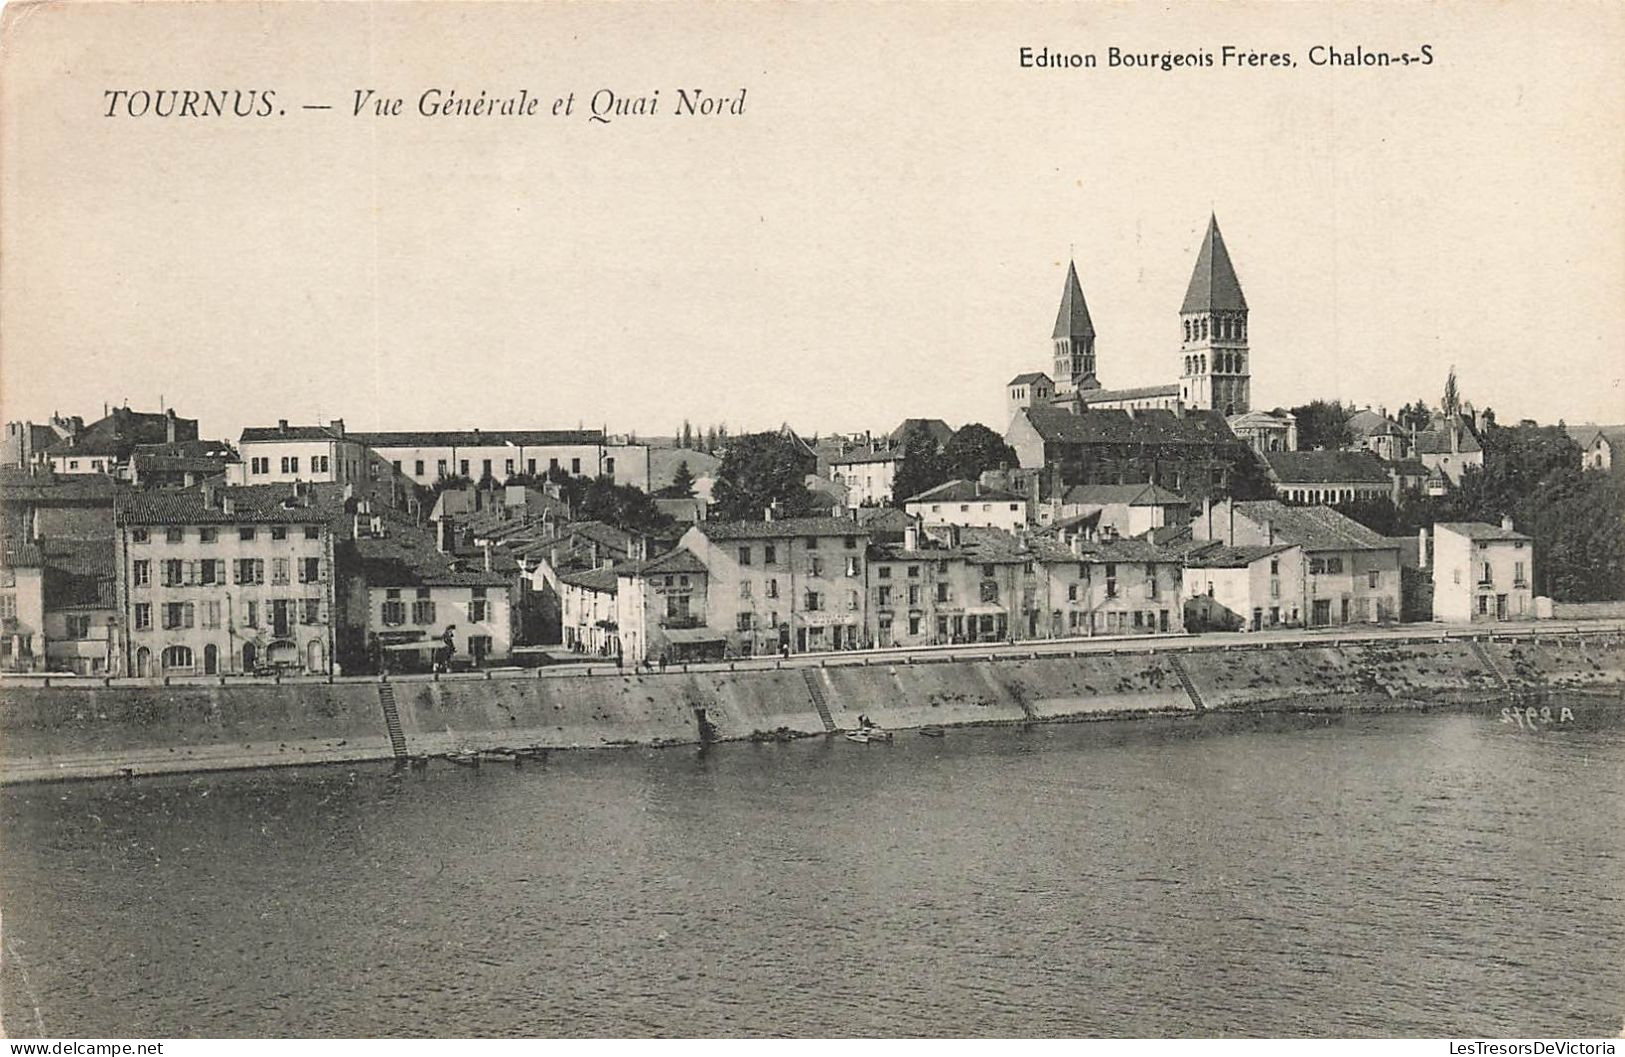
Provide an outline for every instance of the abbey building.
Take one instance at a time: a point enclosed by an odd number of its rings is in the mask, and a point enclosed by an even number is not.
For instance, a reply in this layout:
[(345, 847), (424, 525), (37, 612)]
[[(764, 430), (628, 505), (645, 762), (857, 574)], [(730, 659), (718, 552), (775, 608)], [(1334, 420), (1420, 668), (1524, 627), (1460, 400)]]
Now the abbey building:
[(1179, 314), (1179, 382), (1125, 389), (1105, 389), (1097, 375), (1096, 333), (1074, 263), (1069, 268), (1052, 337), (1054, 377), (1025, 373), (1008, 383), (1009, 413), (1045, 402), (1076, 411), (1089, 409), (1217, 411), (1228, 417), (1250, 413), (1250, 355), (1248, 341), (1248, 306), (1216, 219), (1211, 217)]

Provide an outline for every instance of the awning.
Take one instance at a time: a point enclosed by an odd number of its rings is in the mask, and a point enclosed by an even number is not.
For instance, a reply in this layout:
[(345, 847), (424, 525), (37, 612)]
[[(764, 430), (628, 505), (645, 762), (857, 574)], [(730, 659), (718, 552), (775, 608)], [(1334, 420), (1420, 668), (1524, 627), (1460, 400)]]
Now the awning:
[(671, 643), (682, 643), (725, 642), (727, 637), (725, 632), (707, 628), (690, 628), (688, 629), (664, 629), (663, 634)]
[(447, 644), (436, 638), (416, 641), (385, 644), (380, 648), (387, 651), (419, 651), (444, 648)]
[(996, 605), (980, 605), (976, 606), (968, 606), (964, 608), (963, 613), (968, 616), (974, 616), (1004, 614), (1007, 612), (1004, 607)]

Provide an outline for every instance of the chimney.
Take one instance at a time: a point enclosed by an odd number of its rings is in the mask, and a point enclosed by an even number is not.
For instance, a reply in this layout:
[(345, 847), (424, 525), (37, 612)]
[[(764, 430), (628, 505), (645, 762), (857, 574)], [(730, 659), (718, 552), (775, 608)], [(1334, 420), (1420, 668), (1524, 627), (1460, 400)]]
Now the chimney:
[(905, 527), (904, 536), (904, 549), (908, 552), (916, 552), (919, 548), (919, 529), (917, 524), (911, 519)]
[(772, 505), (771, 503), (764, 508), (764, 521), (771, 522), (774, 520)]
[(166, 424), (166, 443), (173, 444), (176, 442), (176, 415), (172, 408), (167, 410), (165, 414)]
[(278, 419), (278, 431), (281, 433), (286, 434), (289, 428), (289, 424), (287, 419)]
[(485, 571), (490, 572), (492, 568), (492, 548), (491, 544), (488, 540), (483, 547), (483, 553), (484, 567)]
[(331, 420), (330, 425), (330, 430), (341, 437), (346, 436), (344, 419), (340, 418)]
[(454, 552), (454, 526), (448, 518), (436, 522), (436, 549), (441, 553), (448, 554)]
[(1275, 537), (1273, 519), (1266, 518), (1264, 524), (1266, 543), (1269, 545), (1273, 545), (1275, 541)]
[(224, 513), (229, 515), (235, 513), (236, 506), (234, 497), (228, 494), (223, 494), (221, 498), (221, 508)]
[(1430, 563), (1429, 544), (1429, 529), (1425, 526), (1418, 528), (1418, 568), (1423, 569), (1428, 568)]
[(1377, 409), (1377, 413), (1385, 419), (1388, 418), (1386, 406), (1380, 404)]
[(1510, 532), (1515, 531), (1512, 517), (1509, 515), (1504, 515), (1501, 521), (1501, 526), (1504, 531)]

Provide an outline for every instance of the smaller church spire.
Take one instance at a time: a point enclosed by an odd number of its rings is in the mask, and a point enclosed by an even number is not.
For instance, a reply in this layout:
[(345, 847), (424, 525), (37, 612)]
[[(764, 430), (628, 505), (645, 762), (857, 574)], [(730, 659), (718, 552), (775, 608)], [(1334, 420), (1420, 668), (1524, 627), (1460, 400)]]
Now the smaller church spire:
[(1216, 220), (1216, 215), (1210, 214), (1210, 220), (1181, 310), (1181, 314), (1202, 313), (1216, 311), (1247, 311), (1247, 305)]
[(1093, 338), (1095, 333), (1074, 262), (1069, 262), (1069, 267), (1059, 311), (1052, 338), (1056, 340), (1071, 338)]

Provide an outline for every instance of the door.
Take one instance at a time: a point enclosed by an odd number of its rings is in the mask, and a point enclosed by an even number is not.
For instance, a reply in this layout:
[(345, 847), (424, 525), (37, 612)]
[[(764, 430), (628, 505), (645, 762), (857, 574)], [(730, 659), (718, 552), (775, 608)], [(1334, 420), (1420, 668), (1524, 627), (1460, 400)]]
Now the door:
[(1252, 612), (1252, 630), (1256, 632), (1262, 629), (1263, 612), (1261, 608), (1254, 608)]
[(205, 646), (203, 654), (204, 666), (204, 674), (216, 674), (218, 670), (218, 652), (217, 648), (213, 643)]
[(318, 640), (311, 640), (307, 646), (307, 658), (306, 669), (311, 672), (324, 672), (323, 657), (324, 653), (322, 643)]
[(1330, 623), (1330, 600), (1314, 600), (1312, 607), (1312, 623), (1316, 626), (1323, 626)]
[(152, 673), (151, 650), (144, 646), (138, 649), (136, 656), (136, 676), (141, 677), (149, 677)]
[(277, 638), (287, 637), (290, 633), (290, 603), (284, 599), (278, 599), (273, 601), (273, 633)]
[(242, 649), (243, 669), (244, 673), (252, 673), (256, 667), (257, 653), (256, 646), (252, 641), (244, 644)]
[(1504, 621), (1508, 616), (1508, 610), (1507, 595), (1499, 593), (1496, 597), (1496, 619)]
[(1341, 614), (1341, 623), (1345, 624), (1349, 623), (1350, 609), (1349, 599), (1345, 598), (1341, 600), (1340, 612)]

